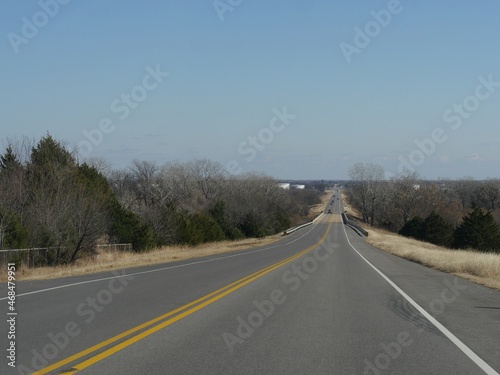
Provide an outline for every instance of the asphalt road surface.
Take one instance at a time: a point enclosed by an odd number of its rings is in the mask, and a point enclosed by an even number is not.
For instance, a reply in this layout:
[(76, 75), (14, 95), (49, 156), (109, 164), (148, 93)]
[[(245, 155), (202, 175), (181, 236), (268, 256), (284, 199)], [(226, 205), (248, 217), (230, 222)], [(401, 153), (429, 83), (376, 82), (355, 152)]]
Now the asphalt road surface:
[[(1, 374), (232, 374), (497, 374), (500, 369), (500, 292), (492, 290), (396, 257), (367, 245), (362, 238), (340, 221), (341, 202), (336, 195), (331, 206), (333, 214), (326, 214), (313, 225), (300, 229), (272, 245), (234, 253), (124, 271), (53, 280), (16, 283), (16, 317), (8, 323), (7, 284), (0, 284), (0, 311), (4, 316), (0, 324), (0, 341), (3, 352), (0, 367)], [(13, 325), (15, 332), (15, 368), (9, 366), (10, 341), (7, 334)]]

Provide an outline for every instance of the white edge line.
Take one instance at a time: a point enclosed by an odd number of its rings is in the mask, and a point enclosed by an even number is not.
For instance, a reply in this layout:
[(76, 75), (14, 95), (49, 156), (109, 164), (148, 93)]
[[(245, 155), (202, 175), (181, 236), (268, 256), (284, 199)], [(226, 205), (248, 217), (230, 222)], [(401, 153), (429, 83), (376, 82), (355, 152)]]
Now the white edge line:
[[(68, 284), (34, 291), (18, 294), (17, 293), (16, 298), (24, 296), (46, 292), (64, 288), (76, 286), (120, 278), (140, 275), (172, 269), (190, 266), (203, 263), (211, 262), (219, 260), (251, 254), (263, 251), (282, 246), (286, 246), (301, 239), (312, 231), (318, 223), (315, 223), (311, 228), (311, 229), (299, 237), (291, 241), (281, 244), (269, 246), (258, 250), (250, 250), (242, 253), (223, 256), (211, 259), (196, 261), (184, 264), (160, 268), (128, 274), (118, 275), (97, 279)], [(9, 299), (7, 297), (1, 297), (0, 301)]]
[(453, 343), (465, 354), (479, 367), (488, 375), (500, 375), (498, 372), (497, 372), (483, 360), (452, 333), (410, 297), (384, 274), (371, 263), (353, 246), (349, 239), (344, 225), (342, 225), (347, 240), (349, 244), (361, 258), (381, 276), (415, 308), (437, 328)]

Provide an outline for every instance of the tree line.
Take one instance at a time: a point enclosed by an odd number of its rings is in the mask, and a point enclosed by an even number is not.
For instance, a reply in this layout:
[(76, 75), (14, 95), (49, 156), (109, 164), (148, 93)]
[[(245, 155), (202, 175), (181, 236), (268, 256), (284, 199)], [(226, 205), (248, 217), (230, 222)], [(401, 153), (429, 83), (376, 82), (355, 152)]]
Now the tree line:
[(309, 205), (320, 202), (319, 191), (286, 191), (278, 187), (277, 182), (269, 176), (253, 173), (235, 177), (228, 174), (220, 163), (208, 160), (195, 160), (187, 162), (171, 162), (161, 165), (148, 161), (134, 161), (128, 169), (112, 170), (104, 160), (79, 161), (77, 156), (49, 134), (35, 142), (26, 140), (9, 143), (0, 158), (0, 249), (39, 248), (51, 249), (35, 263), (49, 265), (70, 263), (83, 256), (95, 253), (97, 244), (120, 243), (131, 243), (134, 251), (138, 252), (165, 245), (178, 244), (196, 245), (205, 242), (264, 236), (277, 233), (302, 220), (308, 213)]
[(483, 181), (477, 181), (470, 177), (454, 180), (427, 181), (414, 172), (404, 172), (388, 180), (384, 178), (385, 174), (383, 167), (368, 163), (359, 163), (352, 166), (349, 171), (351, 180), (348, 184), (348, 202), (361, 213), (361, 220), (373, 226), (378, 226), (417, 239), (452, 248), (463, 248), (494, 252), (500, 252), (500, 179), (490, 178)]

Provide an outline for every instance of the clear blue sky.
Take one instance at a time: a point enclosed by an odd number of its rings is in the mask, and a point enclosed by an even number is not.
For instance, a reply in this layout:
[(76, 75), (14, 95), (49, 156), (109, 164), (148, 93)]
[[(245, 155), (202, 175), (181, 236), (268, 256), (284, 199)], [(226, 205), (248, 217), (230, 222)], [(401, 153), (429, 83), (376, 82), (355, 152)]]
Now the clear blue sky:
[[(444, 1), (370, 1), (244, 0), (221, 15), (226, 0), (218, 1), (219, 15), (212, 0), (174, 1), (73, 0), (55, 7), (54, 0), (44, 0), (47, 6), (35, 1), (3, 1), (0, 7), (0, 85), (1, 139), (27, 137), (38, 138), (48, 132), (72, 147), (85, 148), (85, 155), (105, 158), (116, 168), (127, 166), (134, 159), (164, 161), (209, 158), (240, 171), (262, 171), (280, 179), (347, 178), (348, 167), (357, 162), (381, 163), (390, 174), (398, 171), (403, 157), (422, 177), (500, 177), (500, 84), (485, 86), (480, 79), (500, 82), (499, 1)], [(84, 130), (98, 129), (101, 120), (110, 119), (101, 141), (94, 130), (95, 145), (84, 147)], [(157, 82), (148, 78), (144, 89), (143, 79), (159, 66), (159, 70), (170, 74)], [(425, 155), (414, 143), (431, 137), (437, 130), (440, 142), (425, 143)], [(284, 123), (274, 116), (285, 108), (290, 117)], [(140, 102), (124, 102), (123, 96), (133, 92)], [(341, 47), (358, 48), (347, 58)], [(356, 30), (370, 34), (368, 46)], [(258, 137), (253, 146), (247, 137)], [(454, 104), (465, 106), (460, 113)], [(382, 13), (376, 21), (373, 11)]]

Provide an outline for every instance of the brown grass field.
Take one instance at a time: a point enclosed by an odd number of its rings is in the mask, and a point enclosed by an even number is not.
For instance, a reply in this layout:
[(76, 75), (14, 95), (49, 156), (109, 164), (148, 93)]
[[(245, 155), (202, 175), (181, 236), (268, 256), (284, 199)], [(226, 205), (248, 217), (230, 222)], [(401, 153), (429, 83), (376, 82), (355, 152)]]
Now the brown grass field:
[[(395, 255), (437, 270), (452, 274), (491, 288), (500, 290), (500, 254), (478, 252), (473, 250), (461, 250), (449, 249), (409, 238), (377, 228), (373, 228), (368, 226), (364, 226), (369, 232), (366, 242), (378, 248)], [(357, 217), (360, 216), (344, 199), (343, 203), (346, 211)]]

